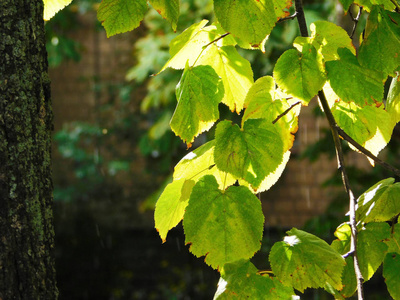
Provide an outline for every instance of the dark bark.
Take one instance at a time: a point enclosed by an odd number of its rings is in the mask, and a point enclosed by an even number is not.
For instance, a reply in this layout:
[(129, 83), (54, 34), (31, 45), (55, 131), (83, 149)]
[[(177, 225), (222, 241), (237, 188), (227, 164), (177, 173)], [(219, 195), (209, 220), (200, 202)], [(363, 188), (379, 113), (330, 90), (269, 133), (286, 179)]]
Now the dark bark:
[(47, 72), (47, 57), (45, 42), (42, 1), (20, 0), (0, 0), (0, 7), (0, 299), (44, 299), (49, 300), (56, 299), (58, 292), (56, 286), (54, 260), (54, 234), (52, 214), (51, 145), (52, 115), (50, 96), (50, 83)]

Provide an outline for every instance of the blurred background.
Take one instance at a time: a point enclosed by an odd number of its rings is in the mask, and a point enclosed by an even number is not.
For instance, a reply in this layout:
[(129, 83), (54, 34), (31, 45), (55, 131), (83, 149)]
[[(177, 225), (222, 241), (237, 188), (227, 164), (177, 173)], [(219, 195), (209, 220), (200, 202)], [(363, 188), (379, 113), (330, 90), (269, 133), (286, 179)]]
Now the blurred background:
[[(46, 26), (55, 127), (53, 141), (53, 177), (54, 183), (57, 274), (60, 299), (212, 299), (220, 275), (204, 263), (204, 258), (195, 258), (185, 245), (182, 225), (168, 233), (167, 242), (163, 244), (154, 228), (153, 213), (158, 196), (170, 181), (174, 165), (189, 151), (181, 141), (169, 128), (169, 121), (176, 105), (175, 89), (182, 71), (168, 70), (154, 77), (168, 59), (169, 42), (187, 27), (203, 19), (213, 20), (212, 1), (198, 0), (181, 0), (181, 12), (177, 33), (173, 32), (169, 24), (151, 8), (139, 28), (132, 32), (107, 38), (104, 30), (95, 17), (100, 0), (74, 0), (71, 5), (56, 15)], [(302, 228), (332, 242), (334, 229), (346, 220), (347, 200), (336, 165), (333, 142), (325, 120), (315, 101), (308, 107), (303, 108), (290, 161), (279, 182), (268, 191), (260, 195), (266, 222), (262, 249), (252, 260), (259, 269), (268, 269), (268, 252), (273, 243), (282, 239), (286, 231), (292, 227)], [(240, 53), (252, 63), (254, 79), (271, 74), (276, 60), (284, 51), (292, 47), (292, 41), (299, 35), (297, 21), (293, 20), (277, 24), (266, 43), (266, 53), (240, 49)], [(372, 168), (364, 157), (351, 151), (345, 146), (351, 182), (357, 195), (379, 180), (391, 176), (379, 167)], [(320, 19), (332, 21), (351, 31), (352, 25), (350, 17), (344, 14), (338, 1), (304, 1), (308, 24)], [(371, 299), (389, 299), (382, 279), (377, 274), (366, 287)], [(399, 135), (396, 129), (391, 142), (381, 156), (393, 164), (398, 156)], [(306, 291), (303, 299), (331, 299), (332, 297), (321, 291)], [(215, 132), (211, 130), (197, 138), (192, 150), (213, 137)], [(240, 118), (221, 104), (220, 110), (221, 118)], [(364, 29), (366, 17), (362, 16), (357, 35)]]

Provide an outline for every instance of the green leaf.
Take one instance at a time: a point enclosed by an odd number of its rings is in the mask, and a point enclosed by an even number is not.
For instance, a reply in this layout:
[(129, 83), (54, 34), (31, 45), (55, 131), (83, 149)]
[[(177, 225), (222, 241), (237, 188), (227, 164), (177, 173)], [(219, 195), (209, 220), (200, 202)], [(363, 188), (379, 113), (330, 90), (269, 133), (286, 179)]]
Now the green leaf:
[(394, 183), (394, 178), (389, 178), (379, 182), (370, 188), (360, 196), (357, 202), (357, 207), (356, 214), (357, 220), (367, 223), (372, 222), (384, 222), (390, 220), (400, 213), (400, 203), (399, 199), (400, 187), (400, 183)]
[(338, 290), (342, 288), (341, 279), (341, 274), (345, 264), (344, 260), (339, 253), (334, 250), (323, 240), (309, 233), (294, 228), (287, 232), (288, 236), (284, 238), (284, 241), (275, 243), (271, 250), (269, 259), (273, 273), (278, 277), (280, 281), (295, 288), (302, 292), (308, 287), (315, 288), (324, 287), (327, 282)]
[(175, 167), (173, 175), (174, 181), (183, 178), (196, 182), (202, 177), (206, 175), (213, 175), (216, 179), (219, 185), (219, 188), (223, 190), (227, 187), (234, 184), (236, 182), (236, 178), (229, 174), (225, 172), (220, 171), (216, 166), (214, 160), (214, 155), (215, 139), (201, 146), (195, 150), (191, 152), (181, 159), (181, 160)]
[(148, 8), (146, 0), (137, 0), (133, 1), (123, 0), (103, 0), (101, 3), (97, 13), (97, 17), (104, 27), (106, 31), (108, 37), (121, 33), (133, 30), (139, 26), (141, 21), (143, 20)]
[(387, 98), (386, 104), (386, 108), (387, 112), (391, 115), (394, 123), (398, 123), (400, 120), (400, 75), (396, 76), (398, 77), (393, 78), (390, 86)]
[[(357, 238), (357, 252), (361, 273), (366, 281), (370, 279), (382, 262), (387, 251), (388, 247), (384, 242), (388, 240), (390, 235), (390, 226), (386, 223), (369, 223), (359, 230)], [(332, 243), (332, 247), (342, 254), (346, 253), (350, 250), (351, 234), (351, 230), (349, 224), (342, 224), (335, 233), (335, 235), (340, 238)]]
[(393, 299), (396, 300), (400, 299), (400, 279), (399, 281), (400, 275), (400, 254), (398, 253), (388, 253), (385, 258), (384, 262), (383, 263), (383, 276), (384, 276), (387, 287), (390, 294)]
[(156, 204), (155, 211), (155, 227), (159, 233), (159, 234), (164, 243), (165, 242), (168, 231), (177, 225), (182, 219), (184, 215), (186, 206), (187, 206), (192, 189), (194, 185), (194, 181), (188, 180), (182, 178), (171, 183), (166, 187), (158, 200)]
[(337, 52), (338, 48), (346, 48), (350, 50), (353, 54), (357, 54), (349, 36), (345, 30), (341, 27), (333, 23), (325, 21), (316, 21), (310, 25), (311, 33), (311, 40), (312, 44), (323, 57), (325, 61), (336, 60), (340, 58)]
[(347, 11), (352, 3), (353, 3), (353, 0), (339, 0), (343, 6), (345, 12), (346, 11)]
[(271, 299), (297, 299), (291, 297), (295, 294), (292, 288), (285, 286), (275, 278), (272, 278), (267, 275), (263, 276), (257, 274), (258, 270), (252, 263), (247, 260), (239, 260), (234, 262), (225, 264), (223, 269), (221, 271), (221, 277), (218, 285), (218, 289), (213, 299), (225, 300), (223, 299)]
[(234, 46), (227, 46), (219, 47), (215, 45), (211, 45), (209, 50), (199, 60), (198, 64), (203, 65), (210, 65), (221, 78), (224, 86), (225, 93), (222, 102), (228, 106), (231, 111), (236, 111), (238, 114), (243, 109), (243, 105), (247, 92), (254, 82), (252, 69), (249, 61), (240, 56)]
[(391, 138), (394, 127), (396, 123), (390, 113), (384, 109), (383, 105), (379, 106), (368, 106), (360, 107), (353, 103), (347, 103), (340, 101), (335, 103), (332, 109), (332, 112), (338, 125), (357, 142), (375, 155), (376, 155), (387, 145)]
[(358, 56), (360, 64), (370, 69), (377, 70), (383, 73), (387, 76), (388, 74), (393, 75), (395, 70), (400, 64), (400, 17), (398, 13), (392, 13), (377, 6), (375, 6), (372, 10), (369, 16), (365, 32), (365, 36), (359, 50), (359, 56)]
[(273, 73), (273, 75), (278, 85), (287, 93), (302, 100), (304, 105), (308, 104), (312, 97), (314, 97), (323, 86), (326, 80), (324, 70), (321, 61), (315, 48), (309, 44), (305, 44), (302, 48), (302, 52), (292, 49), (285, 51), (277, 61)]
[(286, 112), (286, 114), (275, 123), (281, 133), (285, 147), (284, 146), (284, 151), (288, 150), (292, 147), (294, 140), (294, 135), (298, 129), (298, 114), (299, 116), (301, 106), (299, 104), (296, 108), (292, 108), (288, 113), (287, 111), (290, 107), (288, 101), (275, 88), (275, 84), (273, 78), (270, 76), (266, 76), (258, 79), (249, 90), (245, 100), (245, 105), (246, 109), (242, 119), (242, 127), (247, 120), (252, 119), (263, 119), (271, 123), (280, 115)]
[(382, 263), (388, 248), (388, 247), (383, 241), (389, 238), (390, 234), (390, 226), (386, 223), (369, 223), (358, 233), (357, 242), (357, 251), (360, 267), (361, 272), (363, 277), (366, 281), (370, 279), (381, 264)]
[[(208, 22), (207, 20), (202, 20), (201, 22), (194, 24), (188, 28), (182, 33), (171, 41), (170, 46), (170, 55), (171, 57), (163, 67), (159, 73), (169, 67), (176, 69), (184, 69), (187, 63), (191, 66), (211, 49), (211, 47), (204, 47), (226, 32), (217, 24), (204, 27)], [(235, 45), (236, 43), (232, 37), (227, 36), (217, 42), (217, 46), (231, 45)]]
[(394, 225), (389, 239), (383, 241), (388, 245), (388, 249), (387, 251), (388, 253), (395, 252), (398, 254), (400, 254), (400, 224), (398, 223)]
[(244, 42), (256, 47), (262, 43), (262, 42), (271, 31), (278, 19), (275, 10), (273, 2), (265, 0), (214, 0), (214, 9), (215, 15), (223, 28), (228, 32), (239, 38)]
[(249, 120), (245, 122), (243, 130), (226, 120), (219, 123), (216, 129), (216, 144), (214, 154), (214, 159), (218, 168), (248, 182), (256, 189), (267, 176), (276, 170), (281, 163), (285, 152), (283, 138), (280, 134), (277, 126), (263, 120)]
[(155, 10), (164, 18), (169, 22), (171, 23), (172, 27), (173, 30), (176, 31), (178, 19), (179, 17), (179, 0), (149, 0), (150, 3)]
[(58, 11), (62, 10), (65, 6), (69, 5), (72, 1), (73, 0), (43, 0), (44, 4), (44, 12), (43, 19), (47, 21), (51, 19)]
[(345, 48), (341, 48), (337, 50), (341, 60), (330, 61), (326, 62), (325, 66), (327, 71), (327, 76), (332, 88), (341, 99), (347, 102), (353, 102), (362, 107), (366, 105), (373, 105), (382, 102), (384, 88), (383, 83), (385, 78), (380, 72), (364, 68), (360, 65), (357, 59), (349, 49)]
[(186, 66), (181, 79), (176, 88), (176, 94), (178, 103), (170, 124), (172, 129), (176, 135), (180, 136), (183, 141), (188, 144), (192, 143), (195, 137), (201, 133), (210, 129), (214, 123), (219, 117), (218, 105), (222, 99), (224, 91), (222, 81), (213, 69), (209, 66), (202, 66), (190, 67)]
[(218, 184), (214, 177), (210, 175), (206, 175), (196, 183), (192, 191), (183, 222), (186, 244), (191, 244), (190, 251), (198, 257), (206, 255), (205, 262), (215, 269), (220, 269), (226, 263), (241, 259), (247, 259), (253, 256), (255, 252), (260, 249), (263, 230), (264, 217), (262, 211), (260, 202), (256, 196), (252, 194), (248, 188), (241, 186), (231, 186), (225, 191), (218, 190)]
[(391, 11), (394, 10), (395, 7), (391, 0), (355, 0), (354, 3), (360, 5), (358, 6), (363, 6), (364, 9), (369, 12), (376, 6), (382, 6), (387, 10)]
[[(353, 295), (357, 289), (357, 281), (355, 273), (354, 265), (354, 261), (352, 256), (348, 256), (345, 260), (346, 264), (342, 273), (341, 281), (342, 281), (343, 288), (338, 292), (342, 297), (347, 298)], [(339, 225), (334, 234), (338, 239), (333, 241), (331, 247), (342, 255), (346, 254), (350, 251), (351, 231), (349, 224), (345, 223)]]

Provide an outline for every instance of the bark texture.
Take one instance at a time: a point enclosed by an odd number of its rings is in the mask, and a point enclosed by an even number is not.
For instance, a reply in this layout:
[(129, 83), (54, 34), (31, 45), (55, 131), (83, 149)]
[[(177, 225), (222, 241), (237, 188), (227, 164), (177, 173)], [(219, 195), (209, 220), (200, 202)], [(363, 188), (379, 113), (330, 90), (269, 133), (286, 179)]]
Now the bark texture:
[(56, 285), (53, 249), (54, 249), (54, 235), (52, 211), (51, 146), (52, 114), (50, 96), (50, 83), (47, 72), (47, 55), (45, 47), (45, 40), (43, 14), (43, 0), (0, 0), (0, 7), (0, 300), (21, 299), (56, 299), (58, 293)]

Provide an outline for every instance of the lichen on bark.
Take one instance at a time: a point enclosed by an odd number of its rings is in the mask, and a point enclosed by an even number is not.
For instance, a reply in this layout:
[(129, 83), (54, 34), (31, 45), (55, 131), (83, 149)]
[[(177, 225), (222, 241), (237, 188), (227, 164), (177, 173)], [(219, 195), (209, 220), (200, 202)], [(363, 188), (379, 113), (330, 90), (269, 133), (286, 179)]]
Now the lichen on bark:
[(52, 215), (51, 147), (52, 113), (50, 95), (50, 84), (47, 73), (47, 58), (45, 43), (42, 1), (17, 0), (1, 0), (0, 5), (0, 176), (0, 299), (56, 299), (58, 294), (56, 286), (54, 260), (54, 233)]

